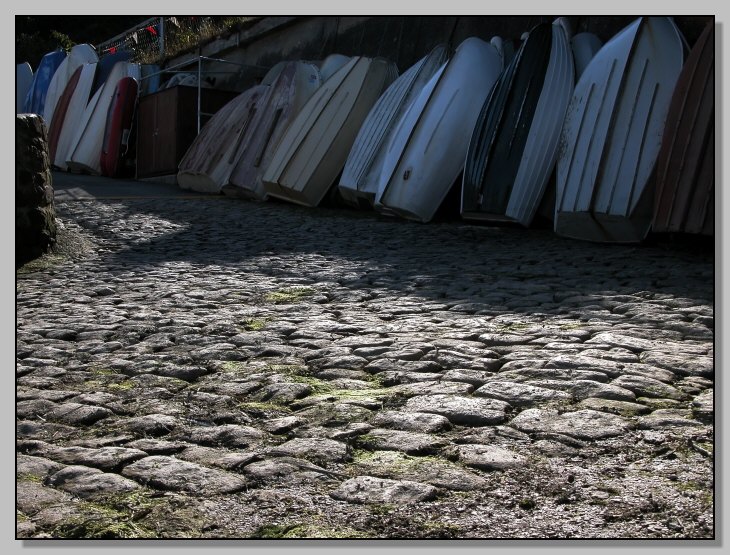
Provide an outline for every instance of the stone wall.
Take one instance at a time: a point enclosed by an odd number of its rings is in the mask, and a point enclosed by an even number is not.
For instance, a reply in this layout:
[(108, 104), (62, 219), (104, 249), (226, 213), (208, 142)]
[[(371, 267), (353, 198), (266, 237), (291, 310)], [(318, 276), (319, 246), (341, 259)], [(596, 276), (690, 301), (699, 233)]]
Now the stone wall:
[(45, 253), (55, 244), (57, 228), (55, 218), (54, 200), (48, 150), (47, 130), (40, 116), (32, 114), (21, 114), (16, 116), (16, 169), (16, 187), (15, 191), (16, 207), (16, 267)]

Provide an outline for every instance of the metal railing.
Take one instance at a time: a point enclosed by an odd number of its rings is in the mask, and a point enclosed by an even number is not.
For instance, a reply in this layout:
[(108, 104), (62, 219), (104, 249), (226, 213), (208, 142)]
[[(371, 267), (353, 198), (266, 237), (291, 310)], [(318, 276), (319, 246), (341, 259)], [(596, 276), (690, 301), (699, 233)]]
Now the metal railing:
[(203, 69), (202, 65), (204, 61), (235, 65), (241, 68), (251, 68), (269, 70), (267, 67), (244, 64), (228, 60), (203, 56), (197, 56), (196, 59), (184, 61), (156, 72), (150, 73), (142, 77), (142, 80), (150, 78), (158, 75), (172, 73), (192, 73), (189, 71), (178, 70), (182, 67), (189, 66), (195, 63), (197, 66), (197, 133), (199, 133), (201, 128), (201, 117), (215, 115), (211, 113), (202, 112), (201, 96), (202, 78), (204, 74), (239, 74), (241, 71), (231, 71)]

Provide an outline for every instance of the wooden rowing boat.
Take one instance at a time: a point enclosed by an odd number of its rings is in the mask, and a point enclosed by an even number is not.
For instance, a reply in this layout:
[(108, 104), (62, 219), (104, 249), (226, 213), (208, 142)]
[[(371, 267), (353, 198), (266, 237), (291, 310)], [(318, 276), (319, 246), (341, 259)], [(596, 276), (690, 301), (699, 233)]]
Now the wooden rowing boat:
[(669, 109), (662, 144), (657, 161), (657, 183), (652, 230), (656, 232), (681, 232), (714, 236), (715, 150), (714, 45), (714, 22), (710, 22), (703, 31), (690, 53), (679, 77)]

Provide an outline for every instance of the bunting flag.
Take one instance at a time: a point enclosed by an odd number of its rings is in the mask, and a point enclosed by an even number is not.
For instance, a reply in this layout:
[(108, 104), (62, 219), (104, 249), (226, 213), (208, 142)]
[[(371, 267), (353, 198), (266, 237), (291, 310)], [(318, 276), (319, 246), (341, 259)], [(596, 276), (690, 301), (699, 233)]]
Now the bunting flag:
[(155, 27), (151, 25), (150, 25), (145, 28), (145, 29), (151, 33), (152, 35), (156, 36), (158, 35), (157, 31)]
[(131, 34), (130, 36), (136, 45), (139, 41), (138, 36), (136, 31), (132, 33)]
[(173, 24), (177, 27), (180, 28), (180, 25), (176, 17), (170, 17), (169, 20), (169, 22)]

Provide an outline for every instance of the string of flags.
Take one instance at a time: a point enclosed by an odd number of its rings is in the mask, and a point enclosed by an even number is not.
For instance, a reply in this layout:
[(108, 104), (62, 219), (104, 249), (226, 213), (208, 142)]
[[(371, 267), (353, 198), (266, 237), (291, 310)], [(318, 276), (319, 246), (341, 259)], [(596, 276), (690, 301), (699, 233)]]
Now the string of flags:
[[(150, 24), (143, 27), (139, 28), (132, 32), (128, 33), (124, 39), (115, 44), (109, 46), (109, 47), (101, 50), (102, 54), (115, 54), (126, 44), (132, 43), (137, 46), (147, 37), (152, 38), (156, 41), (159, 34), (157, 24)], [(176, 18), (169, 18), (169, 21), (179, 28), (180, 26)]]
[[(152, 41), (156, 43), (163, 32), (160, 28), (160, 23), (159, 18), (152, 18), (139, 27), (127, 33), (124, 38), (113, 43), (100, 44), (98, 48), (102, 55), (113, 54), (127, 47), (133, 48), (142, 47)], [(178, 17), (173, 16), (164, 18), (164, 25), (172, 24), (173, 28), (182, 29), (187, 26), (198, 24), (200, 18), (191, 16), (185, 18), (181, 21)]]

